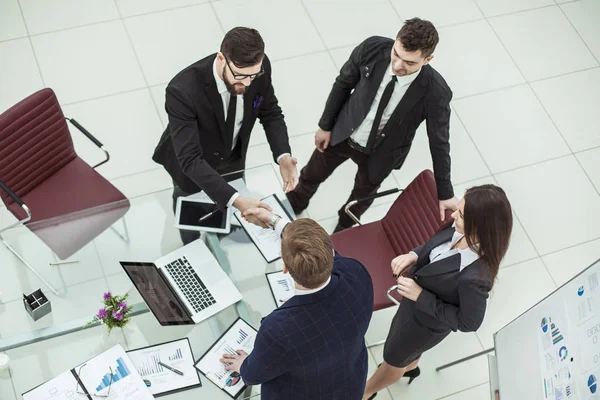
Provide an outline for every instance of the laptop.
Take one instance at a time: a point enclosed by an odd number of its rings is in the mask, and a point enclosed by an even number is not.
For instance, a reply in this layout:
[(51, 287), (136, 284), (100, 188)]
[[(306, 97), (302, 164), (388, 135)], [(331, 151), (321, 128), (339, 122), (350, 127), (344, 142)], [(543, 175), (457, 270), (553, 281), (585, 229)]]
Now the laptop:
[(121, 265), (161, 325), (173, 325), (196, 324), (206, 319), (242, 299), (242, 295), (222, 269), (203, 241), (198, 239), (175, 251), (158, 259), (153, 263), (120, 261)]

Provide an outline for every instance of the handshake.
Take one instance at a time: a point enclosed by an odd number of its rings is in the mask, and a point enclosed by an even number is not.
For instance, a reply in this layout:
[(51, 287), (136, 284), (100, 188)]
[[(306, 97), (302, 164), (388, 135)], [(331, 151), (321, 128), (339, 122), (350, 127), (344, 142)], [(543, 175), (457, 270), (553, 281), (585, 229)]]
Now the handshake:
[(234, 201), (233, 206), (241, 212), (244, 219), (249, 222), (264, 228), (269, 228), (271, 219), (274, 214), (272, 212), (272, 208), (267, 204), (259, 200), (247, 197), (240, 196)]

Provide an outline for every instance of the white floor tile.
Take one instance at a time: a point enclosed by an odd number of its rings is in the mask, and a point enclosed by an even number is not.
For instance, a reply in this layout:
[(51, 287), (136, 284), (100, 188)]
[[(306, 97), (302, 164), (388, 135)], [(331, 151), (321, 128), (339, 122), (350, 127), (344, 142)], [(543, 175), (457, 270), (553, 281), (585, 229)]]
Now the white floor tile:
[[(550, 7), (489, 19), (492, 26), (523, 73), (527, 80), (532, 81), (593, 67), (598, 65), (598, 63), (567, 19), (558, 7)], [(561, 53), (561, 62), (556, 62), (556, 53)], [(530, 51), (533, 47), (537, 51)]]
[(431, 21), (437, 28), (447, 25), (456, 24), (481, 19), (483, 19), (483, 15), (473, 0), (454, 0), (450, 1), (444, 0), (428, 0), (417, 2), (406, 0), (392, 0), (392, 3), (400, 15), (404, 18), (411, 18), (414, 16)]
[(390, 3), (355, 3), (350, 7), (342, 7), (338, 4), (325, 2), (317, 4), (305, 4), (327, 47), (332, 48), (359, 43), (371, 36), (376, 35), (395, 38), (402, 25), (402, 21)]
[(110, 22), (31, 37), (33, 44), (46, 86), (54, 89), (61, 104), (65, 104), (124, 91), (140, 88), (145, 86), (143, 78), (121, 21)]
[(454, 107), (476, 145), (493, 173), (504, 171), (568, 154), (570, 150), (529, 86), (523, 85), (463, 99), (454, 102)]
[(506, 268), (501, 269), (489, 298), (484, 322), (476, 333), (486, 349), (493, 347), (493, 334), (556, 289), (556, 285), (540, 259), (536, 259)]
[(168, 121), (168, 116), (165, 109), (166, 94), (165, 94), (167, 83), (163, 84), (156, 85), (149, 88), (154, 102), (159, 114), (163, 127), (166, 128)]
[(581, 164), (583, 168), (596, 188), (596, 190), (600, 192), (600, 148), (593, 149), (583, 152), (576, 154), (577, 159)]
[(600, 258), (600, 240), (595, 240), (541, 257), (552, 277), (558, 286), (562, 285)]
[(157, 164), (154, 169), (133, 175), (125, 176), (120, 178), (112, 179), (111, 183), (125, 195), (129, 199), (140, 196), (159, 191), (172, 189), (173, 185), (172, 179), (163, 167)]
[(115, 0), (120, 11), (121, 17), (126, 17), (154, 12), (191, 5), (208, 2), (210, 0), (172, 0), (167, 2), (159, 0)]
[(340, 70), (344, 64), (348, 61), (352, 52), (356, 46), (351, 44), (350, 46), (346, 46), (339, 48), (334, 49), (329, 51), (333, 59), (336, 66), (337, 70)]
[(574, 152), (580, 151), (594, 147), (600, 146), (600, 115), (597, 111), (600, 107), (600, 97), (596, 94), (600, 92), (600, 67), (591, 70), (579, 72), (551, 79), (533, 83), (532, 86), (537, 95), (569, 145)]
[(11, 61), (0, 63), (0, 86), (3, 90), (0, 94), (0, 114), (31, 94), (44, 87), (31, 45), (28, 38), (24, 38), (0, 43), (0, 59)]
[(194, 62), (218, 51), (222, 40), (223, 33), (210, 5), (205, 3), (200, 5), (124, 19), (126, 27), (149, 85), (153, 86), (168, 82), (179, 72)]
[(0, 397), (4, 400), (16, 400), (13, 386), (11, 377), (9, 369), (4, 371), (0, 371)]
[[(290, 135), (296, 135), (316, 131), (327, 98), (337, 75), (335, 66), (326, 52), (322, 52), (286, 60), (272, 62), (273, 70), (272, 76), (274, 90), (281, 106)], [(304, 76), (311, 76), (310, 85), (305, 81)], [(262, 126), (258, 126), (254, 129), (262, 129)]]
[[(542, 255), (600, 237), (600, 215), (596, 212), (600, 207), (600, 197), (573, 156), (568, 156), (562, 158), (496, 175), (497, 182), (505, 189), (515, 211), (538, 251)], [(558, 216), (559, 209), (569, 210), (564, 218)]]
[(600, 39), (595, 21), (600, 20), (600, 3), (594, 0), (583, 0), (562, 5), (561, 7), (573, 25), (597, 59), (600, 58)]
[(514, 13), (520, 11), (542, 7), (556, 4), (551, 0), (505, 0), (501, 1), (489, 0), (474, 0), (479, 6), (486, 17), (503, 14)]
[[(297, 0), (257, 0), (250, 3), (242, 0), (230, 0), (232, 1), (216, 2), (213, 6), (217, 15), (226, 32), (234, 27), (247, 25), (249, 20), (254, 21), (251, 28), (258, 29), (265, 43), (266, 54), (273, 60), (292, 57), (324, 50), (325, 48), (301, 1)], [(292, 14), (295, 18), (289, 18)], [(282, 32), (287, 32), (283, 36)]]
[[(479, 357), (436, 373), (435, 368), (445, 364), (484, 350), (474, 333), (458, 333), (452, 333), (439, 344), (428, 352), (424, 353), (419, 364), (421, 375), (408, 386), (406, 377), (388, 387), (394, 399), (418, 400), (427, 399), (437, 399), (451, 393), (455, 393), (484, 383), (488, 381), (487, 358)], [(383, 346), (371, 348), (377, 363), (382, 362)]]
[[(377, 362), (374, 356), (371, 351), (369, 351), (368, 368), (368, 372), (367, 376), (369, 377), (373, 375), (378, 367), (379, 363), (380, 362)], [(383, 400), (393, 400), (393, 399), (388, 389), (386, 388), (378, 393), (377, 398), (379, 400), (380, 398)]]
[[(443, 76), (451, 88), (454, 94), (454, 99), (522, 83), (525, 81), (514, 63), (489, 25), (486, 21), (477, 21), (439, 29), (440, 43), (436, 49), (432, 64)], [(468, 42), (469, 46), (463, 46)], [(456, 54), (462, 54), (458, 58)]]
[(398, 309), (396, 306), (376, 311), (373, 313), (369, 327), (365, 335), (365, 339), (368, 345), (371, 345), (386, 339), (389, 332), (392, 320)]
[[(108, 179), (112, 179), (153, 169), (158, 166), (151, 158), (162, 133), (163, 128), (152, 99), (150, 92), (146, 89), (82, 102), (70, 105), (63, 108), (65, 115), (76, 120), (102, 142), (111, 156), (110, 161), (100, 167), (96, 170)], [(104, 159), (104, 154), (86, 137), (71, 125), (69, 129), (79, 156), (92, 166)]]
[[(460, 183), (491, 175), (490, 172), (484, 162), (468, 134), (454, 111), (450, 119), (450, 144), (451, 166), (451, 178), (453, 183)], [(393, 173), (401, 187), (406, 187), (419, 173), (425, 169), (433, 170), (433, 165), (426, 128), (426, 122), (423, 122), (417, 132), (411, 149), (406, 161), (400, 170), (394, 170)]]
[(485, 384), (474, 387), (475, 388), (468, 389), (450, 396), (443, 398), (439, 400), (479, 400), (488, 399), (490, 395), (490, 390), (489, 383), (485, 383)]
[(19, 5), (18, 0), (0, 0), (0, 9), (3, 11), (0, 14), (0, 41), (3, 41), (27, 36), (27, 30), (24, 23)]
[(94, 23), (118, 19), (119, 15), (118, 11), (113, 0), (80, 0), (75, 2), (67, 0), (50, 0), (41, 2), (33, 0), (20, 0), (21, 8), (30, 34), (36, 34), (79, 26), (83, 26)]

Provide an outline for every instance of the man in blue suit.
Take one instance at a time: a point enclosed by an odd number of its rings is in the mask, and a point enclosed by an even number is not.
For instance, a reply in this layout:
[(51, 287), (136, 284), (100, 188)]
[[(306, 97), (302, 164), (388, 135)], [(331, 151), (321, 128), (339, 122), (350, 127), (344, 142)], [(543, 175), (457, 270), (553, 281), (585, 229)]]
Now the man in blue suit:
[(264, 209), (250, 209), (243, 214), (247, 219), (264, 227), (269, 226), (282, 234), (282, 258), (284, 262), (284, 273), (289, 273), (295, 283), (295, 295), (263, 319), (251, 355), (239, 350), (237, 355), (224, 354), (221, 360), (228, 365), (225, 369), (238, 371), (246, 383), (252, 385), (262, 384), (262, 400), (308, 400), (331, 399), (348, 400), (361, 399), (366, 381), (368, 365), (368, 355), (364, 339), (373, 311), (373, 288), (370, 275), (359, 261), (334, 254), (330, 238), (324, 229), (313, 220), (302, 219), (286, 224), (276, 215)]

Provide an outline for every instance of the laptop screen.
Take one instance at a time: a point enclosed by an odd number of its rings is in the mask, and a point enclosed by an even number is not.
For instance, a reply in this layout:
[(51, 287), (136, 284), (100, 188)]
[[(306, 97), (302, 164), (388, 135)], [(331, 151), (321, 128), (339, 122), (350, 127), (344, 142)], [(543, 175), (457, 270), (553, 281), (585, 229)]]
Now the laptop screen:
[(187, 313), (178, 298), (174, 293), (169, 285), (163, 278), (160, 272), (153, 263), (131, 262), (121, 262), (122, 266), (161, 325), (172, 325), (193, 324), (193, 322)]

